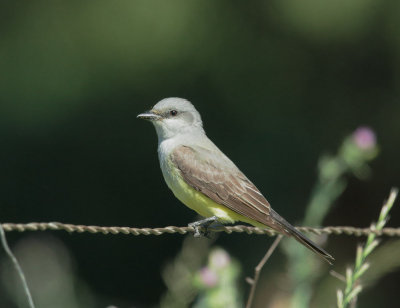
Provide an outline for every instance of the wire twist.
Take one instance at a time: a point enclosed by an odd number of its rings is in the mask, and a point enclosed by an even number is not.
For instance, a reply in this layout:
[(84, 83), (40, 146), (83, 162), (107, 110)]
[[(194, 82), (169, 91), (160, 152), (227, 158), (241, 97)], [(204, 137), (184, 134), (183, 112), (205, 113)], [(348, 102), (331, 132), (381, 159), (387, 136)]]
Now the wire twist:
[[(137, 236), (140, 235), (154, 235), (173, 234), (177, 233), (181, 234), (194, 233), (194, 227), (183, 227), (171, 226), (155, 228), (112, 227), (94, 226), (67, 224), (58, 222), (32, 222), (30, 223), (5, 223), (1, 224), (5, 232), (17, 231), (20, 232), (32, 231), (61, 230), (71, 233), (91, 233), (95, 234), (99, 233), (104, 234), (129, 234)], [(350, 226), (331, 226), (322, 228), (300, 227), (296, 227), (300, 232), (311, 233), (318, 235), (332, 235), (367, 236), (373, 232), (379, 236), (400, 237), (400, 228), (385, 228), (380, 231), (370, 228), (358, 228)], [(241, 233), (263, 235), (273, 236), (278, 233), (272, 230), (240, 225), (234, 226), (223, 226), (215, 228), (210, 228), (210, 230), (218, 232), (224, 232), (229, 234), (234, 233)]]

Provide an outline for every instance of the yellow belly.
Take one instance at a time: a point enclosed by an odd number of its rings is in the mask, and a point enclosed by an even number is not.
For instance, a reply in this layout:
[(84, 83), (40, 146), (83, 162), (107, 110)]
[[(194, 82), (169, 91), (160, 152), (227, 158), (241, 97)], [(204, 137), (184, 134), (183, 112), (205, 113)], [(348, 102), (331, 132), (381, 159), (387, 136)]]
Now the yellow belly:
[(255, 221), (237, 213), (231, 210), (225, 206), (217, 203), (202, 193), (193, 188), (184, 181), (179, 171), (171, 165), (170, 161), (169, 166), (165, 166), (168, 171), (162, 168), (165, 180), (168, 186), (177, 198), (188, 207), (195, 211), (200, 215), (204, 217), (209, 217), (214, 216), (218, 217), (221, 223), (233, 223), (237, 221), (245, 222), (260, 227), (264, 227), (263, 225)]

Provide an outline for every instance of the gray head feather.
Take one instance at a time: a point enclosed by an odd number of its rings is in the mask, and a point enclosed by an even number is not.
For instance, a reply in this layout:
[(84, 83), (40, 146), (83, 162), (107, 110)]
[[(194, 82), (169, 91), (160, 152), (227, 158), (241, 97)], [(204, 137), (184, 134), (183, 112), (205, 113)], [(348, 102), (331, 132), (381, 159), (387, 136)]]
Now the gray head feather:
[(150, 111), (162, 117), (161, 120), (153, 122), (156, 128), (158, 135), (163, 139), (172, 137), (178, 134), (189, 133), (204, 133), (203, 126), (200, 114), (195, 108), (192, 103), (185, 99), (173, 97), (171, 98), (166, 98), (158, 102)]

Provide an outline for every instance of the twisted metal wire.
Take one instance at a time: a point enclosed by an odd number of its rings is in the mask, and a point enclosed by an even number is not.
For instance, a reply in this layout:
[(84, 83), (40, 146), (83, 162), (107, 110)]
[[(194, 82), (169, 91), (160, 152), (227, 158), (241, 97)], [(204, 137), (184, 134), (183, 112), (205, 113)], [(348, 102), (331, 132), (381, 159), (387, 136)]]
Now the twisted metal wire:
[[(2, 223), (1, 225), (6, 232), (16, 231), (20, 232), (33, 231), (60, 230), (66, 231), (70, 233), (94, 233), (109, 234), (144, 235), (155, 235), (172, 234), (177, 233), (181, 234), (194, 233), (194, 227), (181, 227), (171, 226), (156, 228), (115, 227), (93, 226), (68, 224), (57, 222), (32, 222), (23, 224), (19, 223)], [(380, 236), (400, 237), (400, 228), (385, 228), (379, 231), (372, 228), (358, 228), (350, 226), (330, 226), (321, 228), (301, 227), (297, 227), (298, 231), (320, 235), (325, 234), (332, 235), (367, 236), (372, 232)], [(210, 231), (230, 233), (241, 233), (273, 236), (278, 233), (272, 230), (240, 225), (234, 226), (223, 226), (215, 228), (209, 228)]]

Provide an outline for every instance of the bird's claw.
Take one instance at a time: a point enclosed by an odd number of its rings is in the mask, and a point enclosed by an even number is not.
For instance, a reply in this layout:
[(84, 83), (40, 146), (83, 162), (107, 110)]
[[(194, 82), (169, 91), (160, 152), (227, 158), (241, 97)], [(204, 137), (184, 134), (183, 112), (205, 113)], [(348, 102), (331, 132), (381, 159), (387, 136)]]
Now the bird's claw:
[(194, 229), (194, 237), (200, 237), (207, 236), (208, 233), (207, 230), (203, 230), (205, 229), (201, 226), (188, 225), (190, 226), (188, 227), (193, 227)]
[(210, 238), (210, 234), (212, 234), (208, 231), (208, 227), (214, 222), (217, 221), (217, 217), (213, 216), (214, 217), (206, 218), (206, 219), (194, 222), (188, 224), (188, 226), (193, 228), (194, 230), (194, 237), (205, 237)]

